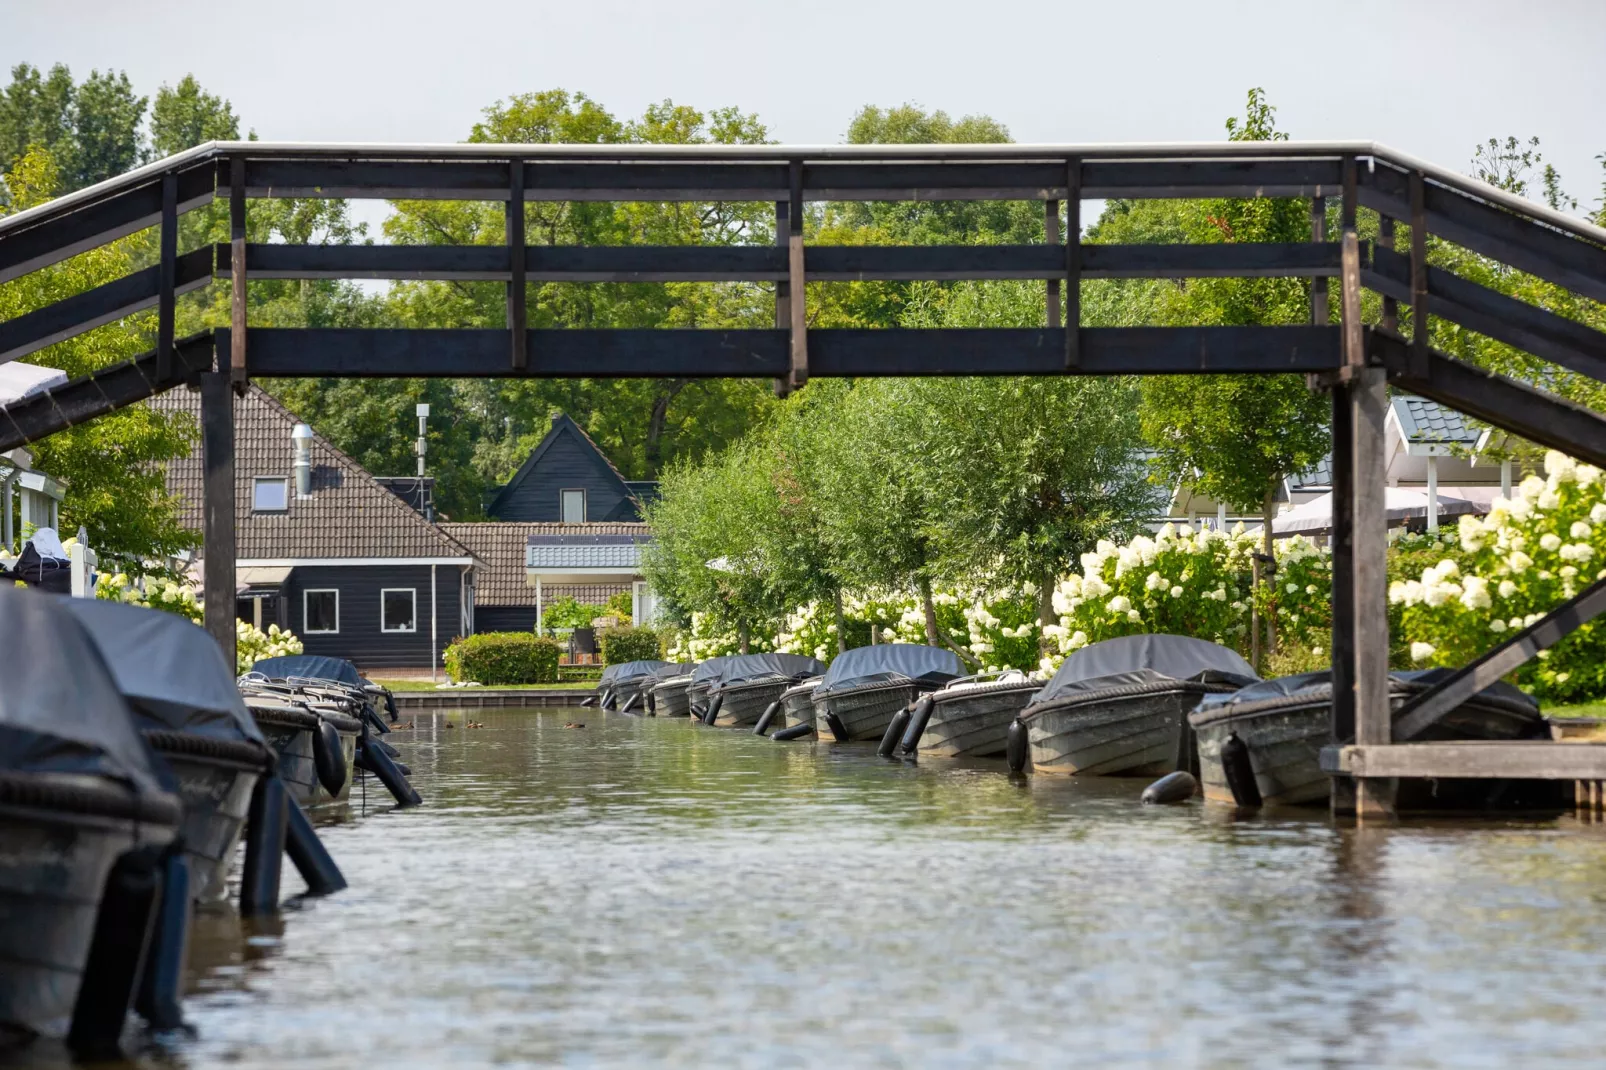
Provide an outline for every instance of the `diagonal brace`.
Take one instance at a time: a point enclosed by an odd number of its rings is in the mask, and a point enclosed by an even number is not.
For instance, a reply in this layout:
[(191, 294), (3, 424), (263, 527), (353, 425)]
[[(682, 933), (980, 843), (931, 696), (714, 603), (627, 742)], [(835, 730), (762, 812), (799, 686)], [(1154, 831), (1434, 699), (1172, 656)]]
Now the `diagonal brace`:
[(1393, 742), (1404, 742), (1414, 739), (1474, 695), (1524, 664), (1538, 653), (1557, 644), (1569, 634), (1606, 611), (1606, 579), (1602, 579), (1556, 608), (1509, 640), (1494, 648), (1402, 706), (1394, 718)]

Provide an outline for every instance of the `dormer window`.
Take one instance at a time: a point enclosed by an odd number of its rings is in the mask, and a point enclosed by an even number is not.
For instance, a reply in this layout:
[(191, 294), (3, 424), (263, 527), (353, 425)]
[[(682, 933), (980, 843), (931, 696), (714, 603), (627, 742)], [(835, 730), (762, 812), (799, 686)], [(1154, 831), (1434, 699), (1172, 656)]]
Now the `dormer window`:
[(282, 513), (288, 510), (288, 479), (284, 477), (255, 477), (253, 484), (252, 509), (254, 513)]
[(582, 489), (563, 489), (561, 493), (561, 510), (562, 522), (566, 524), (581, 524), (586, 522), (586, 492)]

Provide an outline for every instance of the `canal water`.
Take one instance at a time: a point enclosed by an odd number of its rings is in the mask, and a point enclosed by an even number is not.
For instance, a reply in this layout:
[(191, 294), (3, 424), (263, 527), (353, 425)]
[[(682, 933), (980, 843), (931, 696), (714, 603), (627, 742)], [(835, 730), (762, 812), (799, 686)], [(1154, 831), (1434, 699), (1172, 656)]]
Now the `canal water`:
[(1600, 1066), (1606, 999), (1606, 830), (1573, 819), (1347, 830), (1318, 815), (1242, 818), (1216, 806), (1140, 807), (1141, 781), (1010, 779), (1001, 762), (883, 762), (869, 746), (782, 744), (734, 731), (590, 710), (491, 711), (413, 717), (417, 727), (393, 734), (427, 806), (406, 813), (369, 803), (322, 830), (352, 887), (334, 898), (294, 905), (276, 925), (244, 930), (236, 918), (205, 919), (192, 951), (198, 973), (187, 1008), (198, 1036), (140, 1060), (146, 1065), (193, 1067), (685, 1066), (980, 1067), (1081, 1064), (1147, 1066)]

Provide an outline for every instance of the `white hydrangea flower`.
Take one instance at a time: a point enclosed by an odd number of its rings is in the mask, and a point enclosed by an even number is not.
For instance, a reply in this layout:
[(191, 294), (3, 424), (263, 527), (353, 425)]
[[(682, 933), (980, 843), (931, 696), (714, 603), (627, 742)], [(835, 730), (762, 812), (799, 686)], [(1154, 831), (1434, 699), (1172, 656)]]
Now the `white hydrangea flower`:
[(1145, 581), (1145, 588), (1148, 590), (1156, 590), (1165, 585), (1165, 581), (1157, 571), (1149, 573)]
[(1548, 489), (1545, 480), (1535, 475), (1529, 475), (1521, 483), (1517, 489), (1521, 499), (1531, 503)]
[(1087, 645), (1090, 640), (1085, 631), (1077, 630), (1070, 637), (1066, 645), (1071, 651)]
[(1177, 599), (1181, 598), (1184, 592), (1184, 588), (1179, 585), (1170, 587), (1170, 598)]
[(1571, 482), (1577, 478), (1577, 463), (1573, 458), (1554, 450), (1547, 450), (1544, 460), (1544, 469), (1551, 478), (1559, 482)]
[(1528, 519), (1534, 512), (1532, 503), (1525, 497), (1519, 496), (1511, 501), (1507, 510), (1511, 518), (1519, 521)]
[(1532, 559), (1520, 550), (1514, 550), (1507, 559), (1507, 564), (1513, 573), (1520, 574), (1533, 565)]
[(1431, 644), (1424, 642), (1412, 642), (1410, 649), (1410, 655), (1414, 663), (1426, 661), (1436, 653), (1436, 648)]
[(1489, 627), (1491, 631), (1497, 634), (1503, 633), (1507, 630), (1507, 626), (1506, 622), (1498, 618), (1496, 618), (1490, 622)]
[(1501, 598), (1511, 598), (1516, 592), (1517, 588), (1515, 583), (1509, 579), (1505, 579), (1500, 582), (1498, 586), (1498, 592)]
[(1606, 503), (1597, 503), (1591, 508), (1589, 516), (1592, 523), (1597, 524), (1606, 522)]
[(1305, 588), (1305, 593), (1308, 595), (1313, 596), (1318, 593), (1318, 588), (1313, 583)]
[(1569, 531), (1570, 536), (1574, 539), (1588, 539), (1592, 533), (1592, 528), (1587, 522), (1581, 521), (1575, 521), (1571, 526)]
[(1141, 621), (1141, 613), (1135, 609), (1128, 611), (1126, 614), (1128, 621), (1136, 623)]
[(1299, 589), (1297, 583), (1290, 582), (1285, 585), (1285, 591), (1288, 593), (1297, 593)]
[(1463, 592), (1460, 597), (1461, 604), (1471, 610), (1487, 609), (1493, 604), (1487, 588), (1487, 581), (1480, 577), (1468, 576), (1463, 583)]
[(1111, 613), (1124, 613), (1132, 609), (1130, 600), (1126, 597), (1122, 595), (1117, 595), (1108, 601), (1107, 608)]
[(1546, 489), (1535, 502), (1535, 507), (1541, 511), (1553, 511), (1560, 507), (1560, 500), (1558, 495), (1554, 490)]

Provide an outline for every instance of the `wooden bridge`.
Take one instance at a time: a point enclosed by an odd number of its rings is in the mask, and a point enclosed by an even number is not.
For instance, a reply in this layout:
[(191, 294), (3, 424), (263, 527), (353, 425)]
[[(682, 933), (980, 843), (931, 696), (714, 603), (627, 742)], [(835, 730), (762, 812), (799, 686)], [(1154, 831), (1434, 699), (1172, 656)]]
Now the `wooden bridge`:
[[(1595, 301), (1606, 301), (1606, 231), (1372, 142), (930, 146), (301, 145), (213, 142), (0, 221), (0, 283), (151, 226), (161, 228), (156, 265), (0, 324), (0, 363), (154, 305), (159, 315), (155, 350), (0, 410), (0, 449), (9, 449), (184, 383), (201, 386), (207, 625), (229, 652), (234, 645), (233, 391), (253, 376), (632, 377), (765, 377), (793, 390), (815, 376), (1303, 373), (1334, 399), (1333, 745), (1324, 756), (1338, 810), (1389, 812), (1395, 777), (1499, 776), (1606, 780), (1606, 744), (1443, 744), (1410, 742), (1457, 704), (1606, 609), (1604, 580), (1415, 700), (1397, 719), (1388, 710), (1383, 431), (1387, 382), (1605, 468), (1606, 417), (1531, 386), (1457, 361), (1428, 347), (1430, 314), (1587, 376), (1606, 381), (1606, 334), (1427, 264), (1429, 234)], [(506, 284), (506, 328), (473, 330), (281, 329), (248, 326), (249, 279), (484, 279)], [(246, 242), (246, 204), (253, 198), (477, 199), (506, 205), (506, 242), (498, 246), (303, 246)], [(740, 281), (774, 286), (775, 327), (749, 330), (529, 330), (526, 287), (543, 282)], [(1046, 327), (1021, 329), (809, 329), (804, 284), (823, 280), (1022, 279), (1045, 282)], [(1297, 277), (1311, 279), (1309, 323), (1295, 326), (1080, 328), (1080, 283), (1083, 278)], [(527, 244), (525, 205), (536, 201), (761, 202), (775, 206), (775, 245), (571, 247)], [(1309, 200), (1309, 242), (1089, 246), (1061, 239), (1060, 220), (1077, 236), (1084, 198), (1263, 197)], [(1045, 237), (1038, 244), (893, 247), (805, 245), (802, 207), (809, 201), (964, 201), (1042, 201)], [(232, 280), (231, 328), (175, 339), (175, 298), (220, 277)], [(222, 197), (229, 203), (231, 242), (178, 253), (179, 216)], [(1361, 206), (1383, 217), (1378, 241), (1360, 243), (1355, 222)], [(1362, 288), (1383, 295), (1377, 323), (1362, 322)], [(1327, 201), (1338, 201), (1338, 233), (1329, 235)], [(1396, 239), (1397, 223), (1410, 227), (1405, 248)]]

